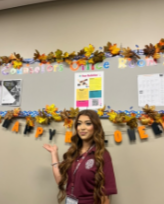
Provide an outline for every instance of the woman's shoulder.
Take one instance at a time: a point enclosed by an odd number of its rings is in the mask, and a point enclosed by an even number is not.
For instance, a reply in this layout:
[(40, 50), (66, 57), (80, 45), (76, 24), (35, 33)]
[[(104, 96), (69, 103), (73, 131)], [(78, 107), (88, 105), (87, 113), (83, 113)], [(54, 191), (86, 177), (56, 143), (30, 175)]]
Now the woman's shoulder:
[(111, 160), (111, 157), (109, 151), (105, 148), (104, 154), (103, 155), (104, 161), (109, 160)]

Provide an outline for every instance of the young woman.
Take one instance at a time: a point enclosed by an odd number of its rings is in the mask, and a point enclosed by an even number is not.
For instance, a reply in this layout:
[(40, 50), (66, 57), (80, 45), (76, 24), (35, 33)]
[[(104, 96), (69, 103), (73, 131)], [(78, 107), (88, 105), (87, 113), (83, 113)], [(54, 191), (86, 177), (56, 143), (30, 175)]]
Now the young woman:
[(44, 148), (50, 152), (52, 157), (53, 174), (60, 190), (58, 195), (58, 199), (59, 203), (66, 198), (66, 204), (109, 204), (110, 202), (108, 196), (112, 194), (116, 194), (117, 192), (111, 158), (108, 152), (105, 148), (104, 143), (104, 134), (102, 126), (99, 118), (96, 112), (91, 110), (83, 110), (77, 115), (75, 122), (75, 133), (72, 139), (71, 147), (68, 150), (63, 156), (63, 160), (59, 165), (58, 153), (58, 149), (56, 145), (52, 146), (47, 144), (44, 145)]

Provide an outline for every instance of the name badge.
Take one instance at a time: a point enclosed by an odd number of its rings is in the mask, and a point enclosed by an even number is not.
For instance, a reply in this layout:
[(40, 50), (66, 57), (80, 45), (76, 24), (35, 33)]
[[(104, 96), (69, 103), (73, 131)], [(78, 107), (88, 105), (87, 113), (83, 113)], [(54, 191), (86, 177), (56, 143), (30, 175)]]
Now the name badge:
[(67, 195), (65, 204), (78, 204), (78, 200), (74, 198), (68, 196)]

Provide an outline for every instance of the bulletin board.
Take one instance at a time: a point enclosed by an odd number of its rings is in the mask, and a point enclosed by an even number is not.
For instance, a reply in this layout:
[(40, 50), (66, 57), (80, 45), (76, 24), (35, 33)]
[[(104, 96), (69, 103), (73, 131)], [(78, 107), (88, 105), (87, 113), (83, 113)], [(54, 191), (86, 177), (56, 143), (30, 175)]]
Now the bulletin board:
[[(1, 67), (1, 80), (14, 79), (22, 79), (22, 92), (20, 109), (28, 111), (33, 111), (44, 108), (46, 105), (55, 104), (60, 110), (67, 109), (74, 106), (74, 96), (75, 98), (74, 89), (74, 82), (76, 73), (82, 73), (86, 72), (90, 73), (99, 72), (104, 72), (104, 105), (109, 108), (115, 110), (120, 110), (122, 111), (131, 109), (136, 110), (142, 110), (142, 108), (138, 106), (138, 85), (137, 81), (138, 75), (150, 74), (163, 73), (163, 64), (162, 60), (157, 63), (150, 61), (145, 61), (145, 56), (141, 56), (140, 62), (135, 64), (131, 64), (127, 61), (122, 63), (123, 58), (119, 57), (115, 57), (107, 58), (101, 63), (94, 65), (84, 66), (75, 71), (72, 71), (69, 66), (63, 63), (58, 66), (55, 70), (48, 67), (50, 65), (44, 65), (44, 67), (38, 63), (31, 64), (30, 66), (34, 73), (24, 73), (23, 69), (26, 68), (26, 64), (19, 70), (15, 73), (10, 72), (11, 69), (6, 69), (6, 71), (4, 67)], [(5, 106), (0, 106), (1, 111), (13, 109), (13, 107)], [(158, 106), (156, 110), (161, 110), (163, 106)], [(52, 64), (53, 68), (56, 64)], [(4, 73), (9, 73), (5, 75)]]

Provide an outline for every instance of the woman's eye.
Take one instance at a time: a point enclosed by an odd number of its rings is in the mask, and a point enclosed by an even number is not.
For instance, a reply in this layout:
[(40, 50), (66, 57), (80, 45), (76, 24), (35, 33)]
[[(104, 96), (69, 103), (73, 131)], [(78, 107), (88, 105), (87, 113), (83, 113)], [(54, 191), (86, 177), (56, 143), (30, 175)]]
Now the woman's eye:
[(78, 126), (82, 123), (77, 123), (77, 127)]
[(90, 123), (86, 123), (88, 126), (92, 124)]

